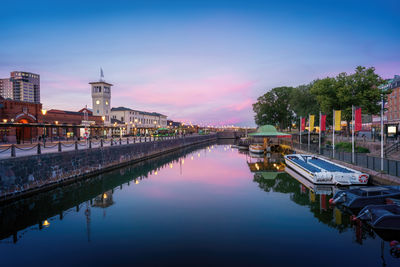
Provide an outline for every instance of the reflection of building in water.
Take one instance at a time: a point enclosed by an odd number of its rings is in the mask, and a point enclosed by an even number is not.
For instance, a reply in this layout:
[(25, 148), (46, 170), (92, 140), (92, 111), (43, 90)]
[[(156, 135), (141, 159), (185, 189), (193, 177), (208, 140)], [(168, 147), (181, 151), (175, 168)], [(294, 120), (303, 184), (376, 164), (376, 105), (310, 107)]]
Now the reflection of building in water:
[(260, 158), (259, 157), (255, 157), (251, 154), (250, 154), (246, 157), (247, 159), (247, 163), (249, 167), (251, 172), (256, 172), (254, 173), (267, 171), (270, 172), (283, 172), (285, 168), (284, 161), (284, 160), (281, 154), (276, 153), (272, 153), (268, 155), (270, 156), (264, 156)]
[(100, 195), (99, 195), (94, 198), (92, 206), (95, 207), (106, 208), (114, 204), (113, 198), (113, 194), (112, 190), (109, 190)]

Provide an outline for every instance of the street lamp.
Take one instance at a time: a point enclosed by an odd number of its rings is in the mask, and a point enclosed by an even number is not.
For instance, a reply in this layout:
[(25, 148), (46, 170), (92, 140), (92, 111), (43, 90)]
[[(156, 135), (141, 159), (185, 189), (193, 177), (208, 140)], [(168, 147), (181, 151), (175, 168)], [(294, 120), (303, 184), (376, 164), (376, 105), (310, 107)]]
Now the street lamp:
[[(43, 145), (45, 148), (45, 143), (46, 139), (45, 141), (46, 133), (45, 122), (43, 118)], [(46, 109), (42, 109), (41, 112), (44, 117), (47, 113), (47, 110)]]

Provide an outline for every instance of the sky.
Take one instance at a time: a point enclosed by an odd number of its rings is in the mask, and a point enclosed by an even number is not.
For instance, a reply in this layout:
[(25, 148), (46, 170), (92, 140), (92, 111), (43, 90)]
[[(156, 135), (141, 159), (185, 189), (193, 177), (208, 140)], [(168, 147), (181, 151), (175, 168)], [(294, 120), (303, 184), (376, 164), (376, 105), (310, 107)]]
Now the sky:
[(375, 67), (377, 73), (386, 79), (400, 73), (400, 1), (305, 0), (257, 1), (213, 0), (155, 1), (151, 0), (135, 1), (82, 1), (69, 0), (47, 1), (16, 1), (2, 0), (0, 4), (0, 77), (5, 78), (14, 70), (33, 72), (41, 75), (41, 101), (46, 109), (78, 110), (85, 106), (91, 107), (90, 82), (99, 80), (101, 67), (104, 71), (105, 80), (113, 84), (111, 105), (166, 114), (170, 119), (207, 125), (222, 125), (255, 126), (252, 105), (259, 96), (277, 86), (295, 86), (308, 83), (315, 79), (335, 75), (341, 72), (351, 73), (357, 66)]

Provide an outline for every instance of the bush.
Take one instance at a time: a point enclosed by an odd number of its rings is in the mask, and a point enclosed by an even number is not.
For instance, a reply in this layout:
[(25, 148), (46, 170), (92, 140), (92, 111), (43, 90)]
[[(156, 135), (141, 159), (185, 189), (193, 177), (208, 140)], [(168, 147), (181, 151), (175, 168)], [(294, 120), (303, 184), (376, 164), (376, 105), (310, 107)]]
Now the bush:
[[(340, 142), (336, 144), (335, 145), (335, 149), (339, 151), (352, 152), (352, 144), (349, 142)], [(356, 146), (355, 148), (355, 152), (360, 153), (368, 153), (370, 152), (368, 148), (363, 147), (359, 146)]]

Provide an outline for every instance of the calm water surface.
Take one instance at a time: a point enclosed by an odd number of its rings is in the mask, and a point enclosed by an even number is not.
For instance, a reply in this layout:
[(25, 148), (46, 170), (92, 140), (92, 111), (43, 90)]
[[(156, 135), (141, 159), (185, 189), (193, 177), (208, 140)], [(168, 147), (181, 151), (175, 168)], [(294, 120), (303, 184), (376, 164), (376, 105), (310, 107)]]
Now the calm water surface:
[[(90, 180), (45, 193), (26, 200), (0, 207), (0, 266), (23, 265), (55, 265), (59, 266), (116, 264), (145, 266), (189, 266), (193, 265), (222, 266), (348, 266), (352, 265), (377, 266), (400, 266), (400, 260), (390, 255), (390, 244), (369, 228), (352, 225), (348, 215), (327, 205), (333, 187), (321, 187), (311, 190), (283, 171), (278, 159), (257, 159), (241, 153), (227, 145), (211, 144), (178, 152), (153, 160), (105, 174)], [(381, 235), (389, 240), (394, 236)]]

